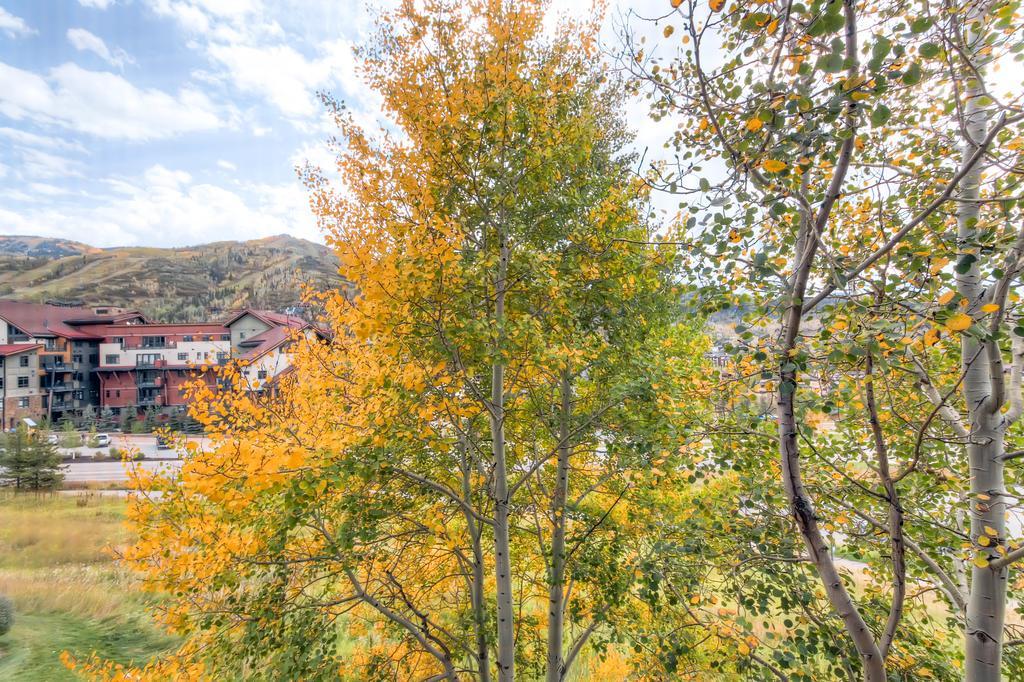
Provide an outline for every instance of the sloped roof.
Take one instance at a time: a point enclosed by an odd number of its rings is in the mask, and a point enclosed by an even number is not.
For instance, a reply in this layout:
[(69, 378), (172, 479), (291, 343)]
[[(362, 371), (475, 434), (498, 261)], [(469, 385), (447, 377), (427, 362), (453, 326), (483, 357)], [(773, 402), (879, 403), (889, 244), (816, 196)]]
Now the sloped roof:
[(239, 343), (239, 346), (249, 349), (244, 354), (240, 355), (238, 359), (244, 361), (250, 361), (258, 358), (285, 343), (291, 336), (291, 329), (279, 326), (275, 326), (266, 331), (254, 336)]
[(52, 337), (57, 336), (75, 339), (95, 339), (96, 335), (84, 329), (77, 328), (74, 324), (81, 324), (86, 320), (105, 320), (111, 316), (97, 316), (90, 308), (56, 306), (3, 299), (0, 302), (0, 318), (33, 337)]
[(235, 313), (229, 318), (223, 322), (224, 326), (229, 326), (247, 314), (251, 315), (273, 327), (288, 327), (298, 329), (302, 328), (308, 325), (307, 321), (298, 317), (283, 314), (272, 311), (247, 308)]
[(13, 355), (42, 347), (38, 344), (34, 344), (29, 343), (25, 344), (8, 344), (0, 345), (0, 357)]

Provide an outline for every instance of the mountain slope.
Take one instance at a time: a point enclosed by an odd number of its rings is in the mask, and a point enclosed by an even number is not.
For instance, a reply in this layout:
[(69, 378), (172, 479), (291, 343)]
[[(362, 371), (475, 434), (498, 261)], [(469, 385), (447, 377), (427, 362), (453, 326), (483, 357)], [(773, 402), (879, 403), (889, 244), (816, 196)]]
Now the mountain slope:
[(219, 242), (177, 249), (134, 247), (99, 249), (75, 242), (34, 237), (0, 237), (0, 297), (34, 301), (58, 300), (80, 302), (86, 305), (108, 304), (138, 309), (156, 319), (167, 321), (195, 321), (213, 318), (231, 309), (247, 306), (278, 310), (300, 304), (302, 283), (321, 289), (342, 284), (335, 256), (327, 247), (285, 235), (262, 239), (243, 242)]

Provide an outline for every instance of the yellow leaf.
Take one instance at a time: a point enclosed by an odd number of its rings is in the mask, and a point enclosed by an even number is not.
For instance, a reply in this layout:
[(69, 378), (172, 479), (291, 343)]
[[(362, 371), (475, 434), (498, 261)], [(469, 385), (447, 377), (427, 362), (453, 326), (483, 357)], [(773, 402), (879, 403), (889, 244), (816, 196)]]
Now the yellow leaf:
[(768, 172), (779, 172), (787, 168), (787, 164), (783, 161), (772, 159), (767, 159), (762, 162), (761, 167)]
[(982, 306), (981, 310), (986, 313), (992, 313), (997, 311), (1001, 308), (998, 304), (990, 303)]
[(734, 243), (739, 242), (742, 238), (742, 236), (737, 230), (733, 229), (729, 233), (729, 240)]
[(671, 5), (673, 8), (677, 8), (682, 4), (682, 0), (671, 0)]
[(843, 83), (843, 90), (850, 91), (856, 89), (865, 83), (867, 79), (861, 75), (857, 75), (847, 78)]
[(948, 291), (939, 297), (938, 301), (940, 305), (945, 305), (949, 303), (953, 299), (957, 292), (950, 290), (952, 291)]
[(749, 131), (754, 132), (758, 131), (763, 125), (763, 122), (759, 118), (755, 117), (747, 121), (746, 127)]
[(938, 342), (940, 335), (940, 331), (936, 328), (931, 328), (925, 332), (923, 341), (926, 346), (930, 346), (934, 345)]
[(663, 31), (663, 34), (665, 38), (669, 38), (673, 33), (675, 28), (671, 25), (666, 25)]
[(723, 8), (725, 4), (725, 0), (710, 0), (709, 4), (712, 11), (717, 12)]
[(980, 554), (974, 559), (973, 564), (979, 568), (985, 568), (989, 566), (989, 560), (983, 555)]
[(978, 536), (978, 544), (984, 547), (988, 547), (991, 543), (991, 539), (986, 536)]
[(997, 537), (999, 535), (998, 534), (997, 530), (989, 526), (984, 526), (984, 530), (986, 534), (993, 537)]
[(699, 595), (692, 595), (690, 599), (690, 603), (694, 605), (696, 605), (700, 603), (701, 599)]
[(969, 328), (973, 322), (971, 317), (963, 313), (958, 313), (947, 319), (945, 326), (952, 331), (963, 331)]
[(745, 642), (741, 642), (738, 646), (738, 650), (741, 655), (745, 656), (750, 654), (750, 648)]

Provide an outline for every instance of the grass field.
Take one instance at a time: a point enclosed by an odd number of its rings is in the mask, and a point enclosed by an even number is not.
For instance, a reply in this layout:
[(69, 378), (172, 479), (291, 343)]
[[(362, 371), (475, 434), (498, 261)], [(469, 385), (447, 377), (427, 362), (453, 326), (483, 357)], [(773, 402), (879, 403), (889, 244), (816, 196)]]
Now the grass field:
[(129, 539), (123, 524), (124, 500), (84, 492), (76, 495), (6, 495), (0, 496), (0, 593), (9, 596), (16, 604), (15, 624), (11, 631), (0, 639), (0, 680), (29, 680), (42, 682), (76, 679), (58, 660), (62, 650), (83, 657), (94, 651), (107, 658), (125, 663), (142, 660), (174, 645), (173, 640), (150, 625), (145, 614), (143, 596), (134, 591), (130, 582), (115, 564), (111, 549)]

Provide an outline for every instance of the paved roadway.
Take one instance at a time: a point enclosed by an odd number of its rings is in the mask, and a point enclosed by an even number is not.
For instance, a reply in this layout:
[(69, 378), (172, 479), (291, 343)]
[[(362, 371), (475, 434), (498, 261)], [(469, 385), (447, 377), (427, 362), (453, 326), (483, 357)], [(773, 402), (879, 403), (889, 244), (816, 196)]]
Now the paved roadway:
[[(144, 454), (144, 459), (132, 464), (150, 470), (166, 467), (179, 468), (182, 462), (174, 450), (157, 448), (155, 435), (111, 434), (111, 445), (100, 449), (83, 447), (67, 449), (60, 448), (61, 453), (66, 456), (73, 456), (75, 461), (66, 464), (64, 470), (66, 482), (113, 482), (127, 480), (125, 464), (120, 461), (92, 461), (95, 454), (109, 455), (110, 447), (116, 447), (125, 450), (130, 449)], [(201, 447), (207, 443), (205, 438), (192, 436), (187, 440), (198, 443)]]

